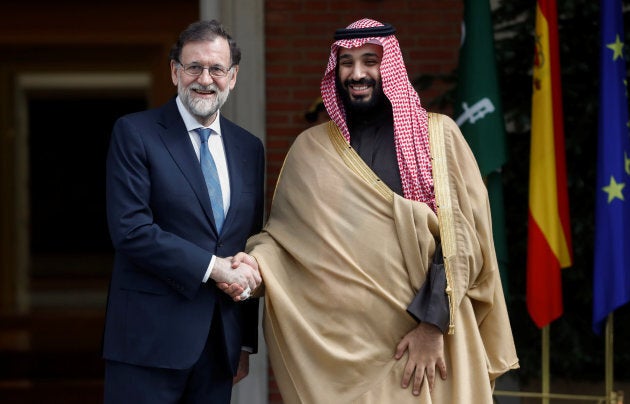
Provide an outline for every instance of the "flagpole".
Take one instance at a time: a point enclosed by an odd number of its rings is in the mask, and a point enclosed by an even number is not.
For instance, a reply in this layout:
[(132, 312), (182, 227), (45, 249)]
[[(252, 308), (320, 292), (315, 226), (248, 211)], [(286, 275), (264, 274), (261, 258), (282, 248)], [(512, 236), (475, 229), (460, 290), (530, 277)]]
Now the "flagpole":
[(549, 325), (547, 325), (542, 328), (542, 391), (543, 395), (542, 402), (544, 404), (549, 404), (549, 400), (548, 395), (550, 392), (550, 362), (549, 333)]
[(611, 403), (613, 398), (613, 394), (614, 370), (614, 359), (613, 336), (613, 312), (611, 312), (607, 318), (605, 330), (605, 378), (606, 396)]

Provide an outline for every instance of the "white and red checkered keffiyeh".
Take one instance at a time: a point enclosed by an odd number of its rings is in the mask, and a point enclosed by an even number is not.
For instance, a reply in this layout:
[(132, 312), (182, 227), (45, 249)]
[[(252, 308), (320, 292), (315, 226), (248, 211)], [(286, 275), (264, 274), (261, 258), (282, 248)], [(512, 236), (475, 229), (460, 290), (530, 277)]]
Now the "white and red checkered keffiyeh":
[[(353, 48), (362, 46), (368, 42), (381, 44), (383, 48), (383, 56), (380, 66), (383, 92), (392, 105), (393, 113), (395, 144), (404, 197), (415, 201), (424, 202), (436, 212), (428, 134), (428, 115), (421, 105), (419, 97), (409, 80), (398, 41), (394, 35), (382, 37), (367, 37), (337, 40), (331, 47), (331, 52), (325, 74), (321, 83), (322, 98), (328, 114), (339, 128), (346, 140), (350, 144), (350, 136), (346, 120), (345, 110), (340, 97), (337, 93), (335, 83), (338, 48)], [(383, 26), (380, 22), (369, 19), (362, 19), (349, 25), (347, 29), (365, 28)]]

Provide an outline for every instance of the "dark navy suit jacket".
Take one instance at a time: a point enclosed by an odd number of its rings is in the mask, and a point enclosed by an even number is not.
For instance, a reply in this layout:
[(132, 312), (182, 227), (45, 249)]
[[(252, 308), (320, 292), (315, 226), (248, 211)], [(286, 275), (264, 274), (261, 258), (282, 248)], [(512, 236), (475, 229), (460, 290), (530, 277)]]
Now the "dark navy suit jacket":
[(115, 123), (107, 159), (107, 215), (110, 234), (116, 252), (108, 299), (103, 350), (104, 358), (138, 365), (175, 369), (187, 369), (196, 363), (204, 347), (214, 315), (220, 315), (226, 347), (216, 347), (226, 351), (233, 373), (237, 368), (241, 346), (257, 347), (258, 304), (256, 300), (236, 304), (209, 279), (207, 285), (202, 285), (202, 280), (212, 256), (226, 257), (243, 250), (248, 237), (260, 231), (263, 219), (264, 175), (264, 152), (261, 140), (221, 116), (220, 122), (230, 179), (231, 202), (221, 233), (217, 234), (210, 201), (199, 162), (174, 98), (160, 108), (124, 116)]

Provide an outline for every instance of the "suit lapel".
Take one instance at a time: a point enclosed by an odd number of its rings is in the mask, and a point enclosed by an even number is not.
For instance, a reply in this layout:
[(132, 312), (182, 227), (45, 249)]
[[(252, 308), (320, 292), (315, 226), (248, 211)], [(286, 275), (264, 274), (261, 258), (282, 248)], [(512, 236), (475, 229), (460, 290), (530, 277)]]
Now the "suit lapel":
[(180, 115), (174, 99), (164, 107), (160, 124), (165, 129), (161, 134), (162, 140), (176, 163), (190, 184), (198, 199), (206, 216), (216, 232), (216, 228), (213, 217), (211, 204), (202, 171), (189, 137), (188, 132)]
[(221, 115), (220, 123), (224, 147), (229, 174), (230, 186), (230, 209), (228, 210), (224, 224), (224, 228), (228, 227), (233, 220), (236, 213), (240, 196), (242, 192), (243, 184), (242, 164), (239, 162), (244, 158), (240, 150), (241, 147), (237, 137), (238, 133), (230, 127), (233, 126)]

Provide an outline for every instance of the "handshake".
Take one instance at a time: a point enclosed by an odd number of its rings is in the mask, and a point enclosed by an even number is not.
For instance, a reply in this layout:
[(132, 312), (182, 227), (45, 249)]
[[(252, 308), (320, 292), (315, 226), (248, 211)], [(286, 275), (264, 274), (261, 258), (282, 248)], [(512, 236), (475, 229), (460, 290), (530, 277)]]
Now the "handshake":
[(232, 298), (236, 302), (243, 301), (249, 298), (254, 290), (263, 282), (258, 268), (258, 264), (255, 258), (243, 252), (240, 252), (233, 257), (221, 258), (217, 257), (214, 264), (210, 277), (215, 281), (218, 287)]

